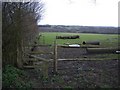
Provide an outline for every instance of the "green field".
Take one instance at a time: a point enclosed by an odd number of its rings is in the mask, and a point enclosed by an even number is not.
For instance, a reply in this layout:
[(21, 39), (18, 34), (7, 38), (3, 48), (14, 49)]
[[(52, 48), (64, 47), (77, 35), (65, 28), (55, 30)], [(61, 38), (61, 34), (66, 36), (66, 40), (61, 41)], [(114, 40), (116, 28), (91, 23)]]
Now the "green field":
[(43, 36), (41, 36), (39, 42), (42, 44), (53, 44), (55, 40), (56, 36), (63, 36), (74, 35), (78, 35), (81, 37), (78, 39), (57, 39), (57, 44), (68, 44), (66, 43), (73, 44), (82, 44), (83, 41), (99, 41), (100, 42), (100, 46), (103, 47), (117, 47), (118, 45), (118, 39), (120, 35), (114, 34), (94, 34), (80, 33), (69, 33), (55, 32), (46, 32), (42, 33), (39, 33)]

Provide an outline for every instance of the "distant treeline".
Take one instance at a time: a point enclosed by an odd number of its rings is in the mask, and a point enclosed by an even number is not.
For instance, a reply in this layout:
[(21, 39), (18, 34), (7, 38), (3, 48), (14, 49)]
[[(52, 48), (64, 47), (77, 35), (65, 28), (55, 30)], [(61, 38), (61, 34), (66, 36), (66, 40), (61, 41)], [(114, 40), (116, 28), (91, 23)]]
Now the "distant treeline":
[(108, 34), (120, 34), (120, 28), (116, 27), (109, 27), (95, 26), (71, 26), (57, 25), (39, 25), (39, 28), (41, 32), (64, 32), (79, 33), (93, 33)]

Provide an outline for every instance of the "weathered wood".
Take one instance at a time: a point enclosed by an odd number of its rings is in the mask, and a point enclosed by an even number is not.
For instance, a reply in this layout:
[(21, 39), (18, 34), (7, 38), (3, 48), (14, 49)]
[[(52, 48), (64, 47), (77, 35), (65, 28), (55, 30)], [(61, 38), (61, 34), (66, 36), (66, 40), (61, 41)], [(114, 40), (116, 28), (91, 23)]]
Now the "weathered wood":
[(71, 36), (56, 36), (56, 39), (76, 39), (81, 37), (78, 35), (73, 35)]
[(71, 47), (68, 45), (58, 45), (58, 47), (69, 48), (99, 48), (101, 46), (97, 45), (80, 45), (80, 47)]
[[(35, 62), (42, 61), (41, 59), (31, 58), (25, 58), (25, 61), (31, 61)], [(48, 62), (54, 59), (48, 59), (50, 60), (47, 60)]]
[(97, 45), (81, 45), (81, 48), (99, 48), (101, 46)]
[(89, 53), (117, 53), (115, 52), (119, 49), (117, 48), (88, 48), (85, 50)]
[(21, 52), (17, 46), (17, 67), (19, 68), (23, 68), (22, 55), (22, 50)]
[(36, 68), (37, 67), (41, 67), (39, 66), (33, 66), (35, 65), (29, 66), (25, 66), (24, 64), (23, 68), (32, 69)]
[(57, 48), (56, 39), (54, 42), (54, 74), (58, 73), (57, 72)]
[(58, 47), (67, 48), (81, 48), (79, 47), (72, 47), (68, 45), (58, 45)]
[(36, 44), (33, 44), (25, 46), (28, 47), (26, 48), (34, 46), (38, 47), (41, 46), (39, 47), (44, 47), (53, 46), (51, 45), (46, 45), (38, 44), (34, 45)]
[(100, 42), (98, 41), (83, 41), (83, 45), (87, 44), (94, 45), (100, 45)]
[[(113, 58), (106, 57), (108, 58), (92, 58), (86, 57), (88, 58), (71, 58), (61, 59), (57, 59), (57, 61), (90, 61), (94, 60), (92, 61), (97, 60), (112, 60), (110, 59), (114, 60), (118, 59), (113, 57)], [(54, 62), (54, 59), (50, 59), (49, 62)], [(31, 67), (39, 67), (37, 66), (30, 66)], [(30, 59), (30, 61), (31, 61), (31, 60)], [(26, 67), (27, 67), (27, 66), (26, 65)], [(29, 66), (28, 66), (28, 67), (29, 67)]]
[(29, 54), (54, 54), (51, 52), (44, 52), (40, 51), (42, 52), (38, 51), (40, 52), (29, 52)]
[(48, 60), (44, 58), (35, 56), (36, 55), (32, 55), (24, 52), (26, 55), (30, 56), (39, 60), (42, 61), (48, 62)]
[(42, 72), (43, 70), (43, 74), (45, 78), (48, 78), (48, 62), (44, 62), (42, 69), (43, 69)]
[[(57, 61), (88, 61), (101, 60), (112, 60), (110, 59), (115, 60), (118, 58), (113, 58), (115, 57), (111, 58), (107, 57), (109, 58), (92, 58), (86, 57), (88, 58), (71, 58), (61, 59), (57, 59)], [(50, 61), (53, 61), (53, 59), (50, 59)]]

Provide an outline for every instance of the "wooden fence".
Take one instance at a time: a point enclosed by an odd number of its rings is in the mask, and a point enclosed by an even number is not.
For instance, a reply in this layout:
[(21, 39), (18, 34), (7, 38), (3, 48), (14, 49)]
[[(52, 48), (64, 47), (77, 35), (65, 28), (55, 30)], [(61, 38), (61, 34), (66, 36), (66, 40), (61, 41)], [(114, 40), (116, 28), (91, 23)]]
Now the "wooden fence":
[[(49, 62), (52, 62), (53, 64), (54, 75), (55, 74), (57, 73), (57, 44), (55, 39), (53, 47), (52, 45), (29, 45), (23, 48), (23, 60), (22, 61), (23, 65), (22, 63), (23, 66), (21, 67), (29, 69), (34, 68), (42, 68), (43, 69), (42, 72), (43, 70), (43, 75), (46, 77), (48, 77), (48, 66)], [(46, 52), (41, 50), (39, 51), (34, 51), (30, 52), (31, 47), (35, 47), (33, 46), (40, 47), (52, 47), (53, 49), (52, 50), (54, 51), (51, 52), (47, 52), (46, 50)], [(52, 60), (50, 57), (49, 59), (47, 58), (41, 57), (36, 55), (41, 55), (42, 54), (47, 55), (48, 54), (52, 55)], [(30, 64), (24, 65), (28, 62), (32, 62), (32, 64)], [(36, 64), (37, 61), (38, 64)]]
[[(42, 69), (43, 67), (43, 72), (45, 77), (48, 77), (48, 66), (49, 62), (52, 62), (53, 64), (53, 68), (54, 74), (57, 74), (58, 70), (57, 66), (58, 68), (57, 64), (58, 66), (58, 61), (64, 61), (64, 60), (68, 61), (75, 60), (73, 61), (78, 60), (87, 60), (89, 59), (81, 58), (74, 58), (67, 60), (69, 59), (58, 59), (58, 47), (63, 47), (63, 45), (57, 45), (57, 41), (55, 38), (54, 45), (51, 47), (53, 47), (53, 51), (51, 52), (41, 52), (43, 51), (35, 52), (25, 52), (24, 50), (24, 56), (29, 56), (35, 59), (31, 59), (27, 60), (27, 58), (25, 61), (37, 62), (41, 62), (45, 63), (41, 65), (43, 65)], [(50, 54), (54, 57), (52, 59), (48, 59), (38, 56), (35, 55), (38, 54)], [(25, 66), (25, 65), (22, 67), (27, 68), (33, 68), (40, 67), (40, 65), (34, 65), (34, 64), (30, 66)], [(84, 45), (80, 47), (76, 47), (79, 48), (86, 48), (86, 50), (88, 50), (86, 45)], [(36, 45), (37, 47), (41, 46), (39, 47), (46, 46), (44, 45)], [(93, 46), (88, 45), (88, 47), (92, 47), (93, 49)], [(96, 45), (95, 48), (97, 46), (99, 49), (99, 46)], [(51, 46), (52, 45), (45, 45), (47, 46)], [(92, 59), (90, 60), (95, 60), (93, 59)], [(28, 47), (29, 49), (29, 46)]]

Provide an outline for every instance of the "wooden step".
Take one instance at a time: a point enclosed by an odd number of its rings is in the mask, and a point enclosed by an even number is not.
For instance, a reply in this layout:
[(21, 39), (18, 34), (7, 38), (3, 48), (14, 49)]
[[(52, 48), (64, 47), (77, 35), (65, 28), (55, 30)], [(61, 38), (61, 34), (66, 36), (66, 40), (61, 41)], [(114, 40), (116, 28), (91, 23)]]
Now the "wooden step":
[(24, 65), (23, 68), (32, 69), (39, 67), (41, 66), (35, 65), (30, 65), (32, 66)]

